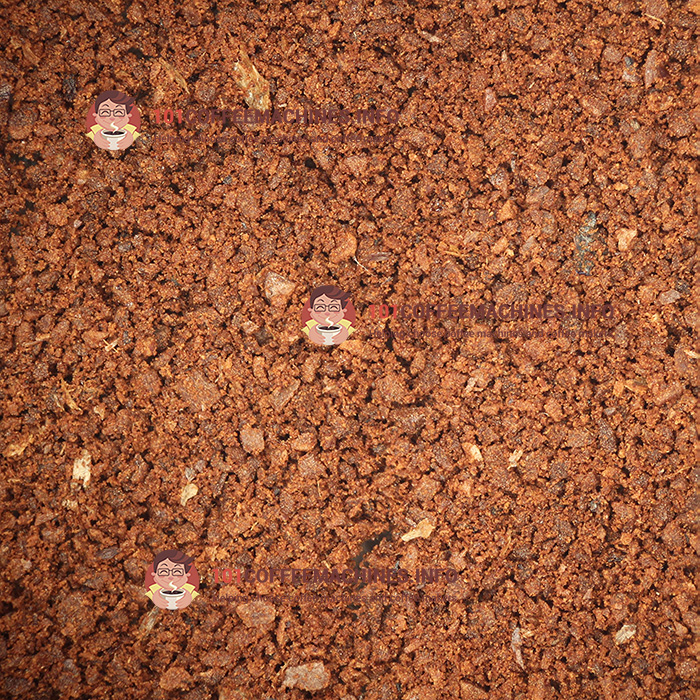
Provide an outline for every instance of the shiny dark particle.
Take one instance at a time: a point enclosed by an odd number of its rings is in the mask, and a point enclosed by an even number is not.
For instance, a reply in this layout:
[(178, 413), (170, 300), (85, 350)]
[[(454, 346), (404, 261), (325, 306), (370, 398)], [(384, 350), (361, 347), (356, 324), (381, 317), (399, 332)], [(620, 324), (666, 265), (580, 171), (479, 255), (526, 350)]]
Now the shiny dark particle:
[(686, 281), (682, 279), (678, 279), (675, 286), (675, 290), (681, 294), (687, 294), (690, 290), (690, 286)]
[(66, 101), (70, 103), (74, 101), (77, 92), (76, 85), (76, 80), (74, 75), (68, 75), (63, 78), (62, 89), (63, 95)]
[(103, 560), (108, 560), (114, 557), (119, 553), (119, 547), (113, 546), (105, 549), (98, 553), (97, 557)]
[(575, 254), (575, 263), (578, 274), (588, 275), (592, 275), (593, 263), (592, 244), (596, 239), (597, 217), (595, 212), (589, 212), (586, 216), (585, 220), (578, 232), (574, 237), (574, 241), (576, 249)]
[(357, 557), (353, 559), (356, 567), (359, 567), (365, 556), (369, 553), (384, 539), (391, 539), (391, 530), (385, 530), (374, 538), (371, 538), (363, 542), (361, 546), (361, 550)]
[(3, 102), (9, 101), (11, 94), (11, 88), (9, 84), (5, 84), (0, 87), (0, 103)]

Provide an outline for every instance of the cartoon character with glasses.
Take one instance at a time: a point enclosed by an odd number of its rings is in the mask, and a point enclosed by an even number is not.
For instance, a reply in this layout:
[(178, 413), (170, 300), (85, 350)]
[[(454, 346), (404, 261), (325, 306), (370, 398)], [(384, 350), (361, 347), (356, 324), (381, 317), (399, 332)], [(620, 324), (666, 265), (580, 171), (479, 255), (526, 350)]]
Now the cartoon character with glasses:
[(138, 129), (141, 123), (139, 111), (131, 97), (118, 91), (105, 91), (98, 96), (86, 120), (86, 125), (89, 130), (87, 136), (92, 139), (98, 147), (107, 150), (126, 150), (140, 135)]
[(194, 598), (198, 596), (199, 576), (193, 563), (193, 559), (177, 550), (167, 550), (157, 555), (146, 573), (146, 594), (158, 608), (171, 610), (182, 609), (188, 606)]
[(302, 319), (305, 323), (303, 330), (308, 336), (310, 341), (318, 345), (337, 345), (343, 342), (356, 330), (352, 325), (356, 317), (355, 311), (349, 294), (344, 292), (338, 287), (330, 285), (324, 285), (312, 291), (309, 301), (302, 310)]

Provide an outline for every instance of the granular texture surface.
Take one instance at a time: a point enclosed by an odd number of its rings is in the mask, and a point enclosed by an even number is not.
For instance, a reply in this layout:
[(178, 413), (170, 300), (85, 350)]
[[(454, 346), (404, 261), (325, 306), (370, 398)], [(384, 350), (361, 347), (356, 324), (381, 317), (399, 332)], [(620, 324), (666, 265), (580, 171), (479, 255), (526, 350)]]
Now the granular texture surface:
[[(637, 699), (692, 700), (698, 693), (697, 520), (699, 472), (693, 460), (700, 314), (697, 303), (698, 0), (425, 2), (421, 0), (266, 3), (10, 0), (1, 9), (0, 112), (2, 159), (0, 310), (1, 377), (0, 696), (4, 698), (243, 700)], [(158, 553), (173, 548), (192, 556), (201, 580), (198, 597), (181, 610), (159, 609), (145, 596), (145, 571)], [(301, 311), (314, 287), (333, 284), (352, 295), (356, 331), (340, 345), (316, 346), (302, 331)], [(127, 149), (106, 150), (86, 137), (86, 115), (105, 89), (129, 94), (141, 112), (140, 136)], [(410, 573), (392, 582), (268, 579), (269, 570), (347, 571), (358, 568)], [(306, 123), (298, 115), (319, 109), (381, 112), (381, 122)], [(504, 319), (502, 310), (547, 303), (590, 311), (550, 318)], [(495, 313), (449, 316), (450, 307), (493, 309)], [(214, 110), (245, 115), (225, 123)], [(522, 328), (549, 333), (499, 335)]]

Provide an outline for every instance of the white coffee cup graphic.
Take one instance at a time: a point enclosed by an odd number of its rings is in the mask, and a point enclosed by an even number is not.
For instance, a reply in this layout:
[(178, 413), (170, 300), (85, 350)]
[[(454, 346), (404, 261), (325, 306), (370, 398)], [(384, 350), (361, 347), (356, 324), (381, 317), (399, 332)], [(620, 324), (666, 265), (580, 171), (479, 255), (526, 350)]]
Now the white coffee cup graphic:
[(321, 326), (320, 325), (315, 328), (321, 335), (324, 339), (324, 345), (333, 345), (333, 339), (342, 329), (341, 325)]
[(161, 590), (160, 592), (163, 597), (168, 601), (168, 609), (174, 610), (177, 609), (176, 604), (185, 594), (185, 591), (179, 589), (177, 590)]
[(112, 131), (104, 130), (101, 131), (102, 136), (108, 141), (109, 145), (109, 150), (118, 150), (118, 144), (126, 135), (128, 131), (121, 129)]

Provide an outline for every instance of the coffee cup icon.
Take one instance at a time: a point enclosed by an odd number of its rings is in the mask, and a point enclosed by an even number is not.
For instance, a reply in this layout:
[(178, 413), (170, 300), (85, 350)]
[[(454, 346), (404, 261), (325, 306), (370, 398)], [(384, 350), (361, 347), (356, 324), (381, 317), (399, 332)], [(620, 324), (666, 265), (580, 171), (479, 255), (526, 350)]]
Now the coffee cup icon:
[(102, 130), (101, 133), (104, 138), (108, 141), (109, 145), (109, 150), (119, 150), (119, 143), (127, 134), (126, 130), (116, 130), (112, 131)]
[(168, 609), (173, 610), (177, 609), (176, 605), (177, 601), (183, 598), (185, 594), (185, 590), (171, 590), (169, 591), (163, 590), (159, 593), (168, 601)]
[(333, 339), (342, 329), (342, 327), (338, 325), (334, 325), (330, 326), (317, 326), (318, 331), (324, 339), (324, 345), (333, 345)]

